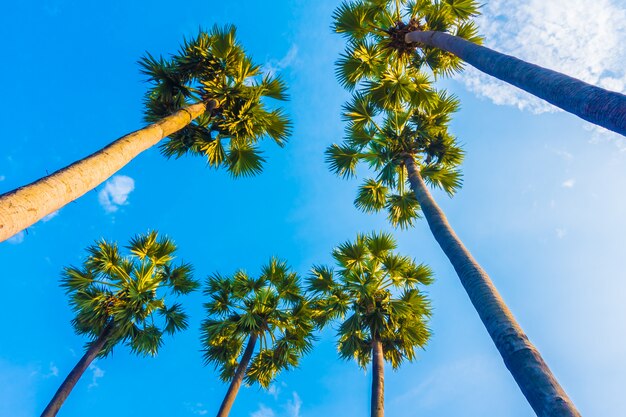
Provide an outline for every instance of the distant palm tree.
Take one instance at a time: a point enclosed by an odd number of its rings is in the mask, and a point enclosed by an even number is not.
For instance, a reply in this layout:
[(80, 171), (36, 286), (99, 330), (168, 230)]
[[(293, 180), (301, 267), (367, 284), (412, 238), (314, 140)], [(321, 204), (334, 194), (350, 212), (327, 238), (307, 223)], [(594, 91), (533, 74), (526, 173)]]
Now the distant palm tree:
[(176, 247), (172, 241), (165, 237), (159, 238), (155, 231), (132, 238), (129, 245), (130, 256), (122, 256), (117, 245), (103, 240), (87, 248), (89, 255), (81, 267), (66, 267), (64, 273), (62, 283), (70, 297), (70, 303), (77, 316), (71, 321), (75, 331), (92, 339), (87, 345), (87, 351), (63, 382), (41, 416), (54, 417), (82, 375), (95, 358), (107, 356), (117, 344), (122, 343), (130, 347), (134, 353), (155, 356), (161, 346), (163, 333), (173, 334), (187, 328), (187, 316), (179, 303), (166, 303), (168, 297), (191, 293), (198, 287), (198, 282), (192, 279), (192, 266), (184, 263), (174, 266), (172, 261)]
[(404, 360), (415, 360), (415, 348), (424, 348), (431, 334), (426, 324), (431, 313), (429, 302), (417, 286), (432, 283), (432, 274), (429, 268), (395, 252), (397, 245), (393, 237), (385, 233), (372, 233), (368, 235), (358, 235), (354, 242), (344, 242), (332, 252), (339, 269), (337, 271), (325, 266), (314, 266), (308, 288), (316, 295), (318, 309), (321, 313), (323, 325), (341, 318), (338, 332), (339, 340), (339, 356), (344, 359), (356, 359), (359, 365), (364, 368), (372, 361), (372, 381), (371, 417), (384, 417), (384, 361), (390, 362), (396, 370)]
[(259, 383), (263, 388), (268, 388), (279, 372), (298, 366), (300, 358), (311, 350), (313, 338), (312, 331), (314, 327), (313, 313), (302, 291), (299, 277), (281, 260), (273, 258), (263, 267), (259, 278), (253, 278), (241, 270), (230, 276), (213, 275), (206, 280), (205, 294), (211, 298), (205, 305), (208, 316), (201, 327), (205, 364), (213, 364), (220, 372), (220, 378), (225, 382), (230, 382), (228, 390), (217, 414), (218, 417), (228, 417), (242, 382), (249, 384)]
[(524, 90), (564, 110), (590, 122), (626, 136), (626, 95), (606, 90), (571, 77), (480, 46), (482, 39), (474, 22), (470, 20), (479, 13), (479, 2), (472, 0), (426, 0), (418, 1), (359, 0), (351, 2), (344, 2), (334, 14), (336, 31), (348, 35), (351, 45), (346, 56), (346, 63), (351, 74), (356, 74), (351, 69), (367, 70), (371, 63), (392, 50), (412, 61), (418, 67), (425, 64), (438, 73), (448, 73), (461, 70), (463, 60), (481, 71)]
[(152, 124), (117, 140), (93, 154), (35, 182), (0, 195), (0, 242), (81, 196), (103, 182), (142, 152), (169, 137), (160, 147), (166, 157), (178, 157), (188, 154), (206, 156), (209, 166), (225, 168), (235, 177), (259, 174), (264, 160), (257, 147), (260, 140), (267, 136), (283, 147), (290, 133), (291, 124), (281, 109), (267, 109), (265, 98), (286, 100), (285, 86), (282, 80), (262, 71), (260, 67), (254, 64), (236, 40), (234, 26), (216, 27), (210, 32), (202, 32), (195, 38), (184, 43), (179, 53), (168, 59), (156, 58), (149, 54), (140, 61), (142, 71), (153, 85), (146, 95), (146, 120)]

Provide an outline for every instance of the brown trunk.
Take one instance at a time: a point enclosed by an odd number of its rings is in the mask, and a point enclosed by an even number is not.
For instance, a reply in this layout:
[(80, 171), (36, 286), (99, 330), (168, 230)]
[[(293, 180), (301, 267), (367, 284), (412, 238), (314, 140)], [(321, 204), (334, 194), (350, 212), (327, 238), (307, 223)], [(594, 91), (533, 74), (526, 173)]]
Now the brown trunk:
[(242, 383), (254, 350), (258, 336), (256, 334), (252, 334), (249, 339), (247, 346), (239, 364), (223, 401), (218, 412), (217, 417), (227, 417), (233, 405), (240, 387)]
[(102, 350), (106, 343), (113, 329), (113, 324), (108, 324), (99, 337), (91, 345), (87, 351), (68, 375), (59, 388), (41, 415), (41, 417), (54, 417), (56, 415), (74, 387), (85, 371)]
[(435, 238), (453, 266), (472, 303), (510, 372), (536, 414), (541, 417), (581, 417), (574, 405), (556, 379), (536, 348), (529, 340), (502, 299), (487, 273), (483, 270), (457, 236), (431, 195), (412, 157), (408, 157), (405, 161), (408, 171), (410, 183), (431, 230)]
[(473, 43), (459, 37), (442, 32), (430, 31), (417, 31), (408, 33), (405, 37), (407, 44), (416, 42), (441, 49), (451, 53), (483, 72), (517, 87), (587, 121), (626, 136), (626, 95), (604, 89), (552, 70), (541, 67)]
[(381, 341), (376, 338), (372, 339), (372, 383), (371, 406), (371, 417), (384, 417), (384, 360), (383, 349)]
[(209, 108), (215, 107), (216, 102), (212, 99), (208, 105), (201, 103), (191, 105), (151, 125), (122, 137), (93, 154), (32, 183), (1, 195), (0, 196), (0, 242), (5, 240), (83, 195), (105, 181), (139, 154), (173, 133), (183, 128)]

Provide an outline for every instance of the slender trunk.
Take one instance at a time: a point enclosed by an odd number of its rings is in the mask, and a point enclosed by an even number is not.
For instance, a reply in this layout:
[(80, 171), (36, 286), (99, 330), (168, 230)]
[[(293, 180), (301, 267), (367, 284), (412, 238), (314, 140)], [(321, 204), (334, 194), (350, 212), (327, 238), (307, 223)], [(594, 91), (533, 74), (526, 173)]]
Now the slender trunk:
[(435, 238), (455, 269), (470, 299), (509, 370), (536, 414), (541, 417), (580, 417), (579, 413), (546, 364), (538, 351), (529, 340), (502, 299), (487, 273), (479, 265), (457, 236), (442, 211), (437, 205), (425, 184), (412, 158), (408, 157), (405, 162), (408, 170), (410, 183), (431, 230)]
[(552, 70), (544, 68), (498, 52), (446, 33), (430, 31), (415, 31), (407, 34), (405, 38), (406, 42), (411, 43), (416, 42), (434, 47), (450, 52), (481, 71), (513, 85), (589, 122), (606, 128), (626, 136), (626, 95), (606, 90)]
[(245, 374), (252, 356), (258, 336), (256, 334), (252, 334), (249, 339), (243, 355), (223, 401), (218, 412), (217, 417), (227, 417), (233, 405), (240, 387), (244, 379)]
[(374, 337), (372, 341), (372, 383), (371, 406), (371, 417), (384, 417), (384, 360), (382, 343), (378, 338)]
[(83, 195), (105, 181), (139, 154), (157, 143), (162, 139), (183, 128), (207, 110), (215, 107), (216, 102), (212, 99), (208, 105), (204, 103), (193, 104), (151, 125), (122, 137), (89, 156), (32, 183), (1, 195), (0, 196), (0, 242), (1, 242)]
[(41, 417), (52, 417), (56, 416), (59, 410), (67, 398), (74, 387), (85, 371), (102, 350), (106, 343), (113, 329), (113, 324), (108, 324), (99, 337), (91, 345), (87, 351), (68, 375), (59, 388), (41, 415)]

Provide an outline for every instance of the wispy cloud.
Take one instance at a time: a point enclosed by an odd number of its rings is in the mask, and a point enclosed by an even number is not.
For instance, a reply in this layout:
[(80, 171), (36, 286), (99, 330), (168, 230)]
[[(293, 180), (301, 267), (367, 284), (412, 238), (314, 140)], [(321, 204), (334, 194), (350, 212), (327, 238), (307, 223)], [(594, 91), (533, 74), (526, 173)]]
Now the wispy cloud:
[(554, 230), (558, 239), (563, 239), (567, 234), (567, 229), (563, 228), (558, 228)]
[(25, 238), (25, 232), (23, 231), (21, 231), (19, 232), (7, 240), (8, 243), (13, 244), (19, 244), (23, 242)]
[(98, 366), (96, 362), (93, 362), (89, 367), (88, 369), (92, 371), (92, 377), (91, 382), (88, 387), (89, 390), (98, 386), (98, 380), (105, 376), (105, 371), (99, 367)]
[(104, 188), (99, 192), (98, 197), (99, 202), (107, 213), (112, 213), (117, 211), (119, 207), (128, 204), (128, 197), (135, 187), (135, 182), (131, 177), (120, 175), (116, 175), (106, 182)]
[(6, 181), (6, 177), (4, 175), (0, 175), (0, 182), (4, 181), (5, 179)]
[(293, 396), (292, 400), (288, 401), (286, 405), (286, 409), (288, 413), (288, 417), (300, 417), (300, 411), (302, 404), (302, 402), (297, 392), (293, 392)]
[(43, 375), (43, 379), (44, 378), (58, 377), (59, 373), (59, 369), (58, 368), (55, 364), (54, 362), (50, 362), (49, 367), (49, 372)]
[(298, 48), (294, 43), (290, 48), (285, 56), (279, 60), (271, 60), (263, 66), (263, 70), (270, 75), (274, 75), (279, 72), (287, 68), (293, 64), (297, 58), (298, 54)]
[(626, 137), (614, 132), (608, 130), (599, 126), (593, 125), (589, 123), (585, 123), (585, 129), (591, 132), (591, 143), (601, 143), (608, 142), (612, 143), (618, 147), (620, 151), (626, 153)]
[(280, 387), (279, 389), (276, 385), (272, 385), (268, 388), (267, 393), (270, 395), (274, 397), (274, 399), (277, 399), (280, 392)]
[[(297, 392), (293, 392), (292, 397), (278, 407), (282, 410), (277, 413), (271, 408), (260, 402), (258, 409), (250, 414), (250, 417), (301, 417), (300, 411), (301, 413), (302, 402)], [(275, 391), (275, 395), (268, 390), (268, 393), (276, 398), (277, 400), (280, 390)]]
[(567, 180), (562, 183), (562, 187), (567, 188), (572, 188), (574, 187), (576, 182), (575, 179), (572, 178)]
[(275, 417), (275, 415), (274, 411), (270, 408), (260, 403), (259, 408), (259, 409), (250, 414), (250, 417)]
[[(618, 4), (618, 0), (530, 0), (522, 2), (513, 2), (506, 0), (493, 0), (486, 3), (482, 9), (482, 15), (478, 20), (487, 46), (502, 52), (612, 90), (622, 92), (626, 91), (626, 47), (626, 9)], [(497, 104), (510, 105), (536, 113), (553, 112), (556, 108), (516, 88), (483, 74), (469, 67), (460, 77), (468, 88), (480, 96), (487, 97)]]
[(187, 410), (193, 414), (203, 416), (208, 414), (208, 410), (204, 404), (200, 402), (192, 403), (186, 402), (184, 404)]
[(59, 215), (60, 210), (57, 210), (53, 212), (46, 216), (41, 219), (42, 222), (47, 222), (51, 220)]

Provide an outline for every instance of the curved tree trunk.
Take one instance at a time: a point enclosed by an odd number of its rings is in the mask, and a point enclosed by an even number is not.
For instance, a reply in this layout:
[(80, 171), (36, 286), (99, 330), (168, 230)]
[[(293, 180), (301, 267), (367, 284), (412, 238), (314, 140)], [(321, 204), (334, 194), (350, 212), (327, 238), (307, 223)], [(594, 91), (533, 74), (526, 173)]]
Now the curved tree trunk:
[(56, 416), (59, 410), (78, 381), (89, 366), (102, 350), (106, 343), (113, 329), (113, 325), (109, 324), (103, 331), (101, 335), (93, 342), (87, 351), (68, 375), (59, 388), (41, 415), (41, 417), (52, 417)]
[(479, 265), (457, 236), (442, 211), (437, 205), (425, 184), (412, 158), (408, 157), (405, 161), (408, 170), (410, 183), (431, 230), (435, 238), (455, 269), (470, 299), (509, 370), (536, 414), (541, 417), (580, 417), (579, 413), (546, 364), (538, 351), (529, 340), (502, 299), (487, 273)]
[(430, 31), (416, 31), (408, 33), (405, 37), (407, 43), (419, 43), (442, 49), (455, 55), (479, 70), (494, 77), (513, 85), (587, 121), (626, 136), (626, 95), (606, 90), (552, 70), (547, 69), (498, 52), (446, 33)]
[(384, 417), (384, 362), (383, 349), (381, 341), (375, 338), (372, 340), (372, 382), (371, 405), (371, 417)]
[(0, 242), (3, 241), (88, 192), (106, 180), (142, 152), (156, 144), (164, 138), (187, 126), (191, 121), (217, 105), (212, 99), (208, 105), (202, 102), (191, 105), (155, 123), (120, 138), (93, 154), (32, 183), (4, 194), (0, 196)]
[(218, 412), (217, 417), (227, 417), (233, 405), (240, 387), (244, 379), (245, 374), (252, 356), (258, 336), (256, 334), (252, 334), (249, 339), (243, 355), (223, 401)]

